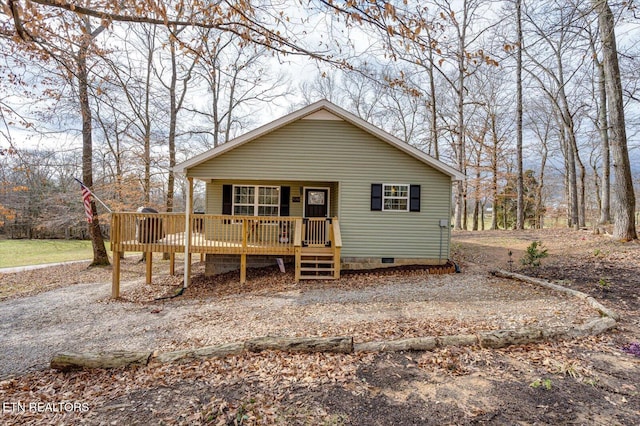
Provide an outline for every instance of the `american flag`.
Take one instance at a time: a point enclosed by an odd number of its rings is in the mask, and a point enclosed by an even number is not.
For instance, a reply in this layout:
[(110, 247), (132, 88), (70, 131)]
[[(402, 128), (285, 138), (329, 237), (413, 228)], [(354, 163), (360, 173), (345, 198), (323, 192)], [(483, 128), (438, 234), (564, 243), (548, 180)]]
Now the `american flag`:
[(91, 196), (92, 194), (88, 187), (85, 186), (82, 182), (78, 180), (81, 186), (82, 196), (84, 207), (88, 223), (92, 223), (93, 219), (93, 215), (91, 207)]

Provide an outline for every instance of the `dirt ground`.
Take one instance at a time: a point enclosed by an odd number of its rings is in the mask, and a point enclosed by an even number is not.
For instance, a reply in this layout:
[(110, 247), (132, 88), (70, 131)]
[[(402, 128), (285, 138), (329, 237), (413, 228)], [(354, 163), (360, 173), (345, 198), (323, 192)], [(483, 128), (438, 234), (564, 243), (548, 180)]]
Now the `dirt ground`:
[[(640, 423), (640, 356), (629, 353), (640, 338), (640, 243), (622, 243), (584, 231), (546, 230), (521, 232), (462, 232), (454, 234), (454, 258), (461, 266), (463, 274), (482, 274), (493, 268), (513, 269), (591, 294), (622, 317), (615, 331), (596, 337), (518, 346), (496, 350), (475, 347), (442, 349), (431, 352), (416, 352), (342, 355), (327, 354), (295, 355), (272, 352), (242, 355), (177, 365), (152, 365), (137, 369), (81, 372), (64, 374), (45, 370), (0, 381), (0, 399), (3, 403), (0, 422), (8, 424), (57, 424), (64, 423), (117, 424), (354, 424), (380, 425), (503, 424), (573, 424), (634, 425)], [(539, 268), (523, 268), (518, 261), (531, 241), (541, 241), (550, 253)], [(145, 304), (149, 294), (131, 290), (129, 303)], [(360, 280), (363, 286), (375, 286), (382, 276), (371, 274)], [(268, 280), (246, 296), (255, 296), (274, 287)], [(13, 282), (14, 291), (3, 298), (20, 298), (20, 282)], [(175, 282), (166, 281), (164, 292), (168, 294), (174, 290)], [(396, 281), (406, 275), (399, 273), (383, 277)], [(66, 402), (66, 406), (46, 405), (47, 401)], [(230, 290), (220, 291), (218, 297), (228, 295)], [(28, 409), (33, 401), (44, 403)], [(65, 286), (64, 278), (56, 285)]]

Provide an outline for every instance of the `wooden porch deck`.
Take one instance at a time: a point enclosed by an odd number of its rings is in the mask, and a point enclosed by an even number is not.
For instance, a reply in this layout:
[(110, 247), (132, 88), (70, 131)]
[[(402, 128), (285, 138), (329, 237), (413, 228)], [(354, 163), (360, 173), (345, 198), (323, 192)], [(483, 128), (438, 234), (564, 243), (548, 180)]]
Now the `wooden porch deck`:
[(151, 282), (153, 252), (170, 254), (170, 275), (175, 273), (175, 253), (185, 253), (185, 270), (184, 287), (189, 286), (191, 258), (193, 253), (208, 254), (240, 254), (240, 282), (246, 282), (247, 255), (269, 255), (296, 256), (296, 281), (307, 278), (323, 279), (340, 277), (340, 250), (342, 245), (338, 219), (287, 217), (269, 217), (190, 214), (188, 219), (184, 213), (139, 213), (119, 212), (112, 214), (111, 233), (111, 245), (113, 259), (112, 298), (119, 298), (120, 270), (120, 254), (129, 251), (144, 252), (147, 260), (146, 282)]

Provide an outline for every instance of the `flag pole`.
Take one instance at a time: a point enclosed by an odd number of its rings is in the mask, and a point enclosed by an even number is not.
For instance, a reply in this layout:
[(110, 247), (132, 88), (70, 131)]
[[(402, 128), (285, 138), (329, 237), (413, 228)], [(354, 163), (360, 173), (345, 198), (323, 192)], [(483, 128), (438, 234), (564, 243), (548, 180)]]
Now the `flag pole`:
[(81, 181), (78, 179), (74, 177), (74, 181), (75, 179), (82, 187), (87, 189), (92, 196), (110, 213), (112, 213), (112, 210), (98, 197)]

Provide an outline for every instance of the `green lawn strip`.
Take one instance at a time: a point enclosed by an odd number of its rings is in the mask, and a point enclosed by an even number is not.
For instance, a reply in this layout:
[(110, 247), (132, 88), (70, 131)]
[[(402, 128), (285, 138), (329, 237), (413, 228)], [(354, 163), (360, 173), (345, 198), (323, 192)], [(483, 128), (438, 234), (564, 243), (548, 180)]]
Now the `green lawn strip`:
[(91, 241), (71, 240), (0, 240), (0, 268), (23, 266), (81, 260), (91, 260), (93, 255)]

